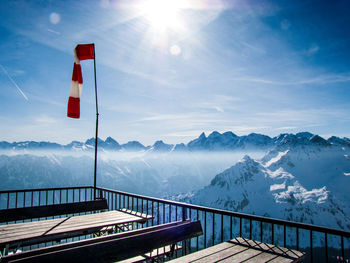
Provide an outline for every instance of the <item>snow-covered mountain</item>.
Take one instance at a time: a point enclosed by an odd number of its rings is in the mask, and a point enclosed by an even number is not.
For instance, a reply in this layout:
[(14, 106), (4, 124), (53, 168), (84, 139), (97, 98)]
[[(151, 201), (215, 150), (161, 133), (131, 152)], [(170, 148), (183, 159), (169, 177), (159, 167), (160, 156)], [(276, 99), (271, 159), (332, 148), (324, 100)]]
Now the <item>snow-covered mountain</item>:
[(318, 136), (304, 133), (299, 136), (293, 135), (282, 135), (277, 138), (278, 142), (275, 147), (261, 159), (255, 160), (247, 156), (225, 171), (216, 175), (209, 185), (185, 199), (191, 203), (252, 214), (314, 224), (343, 229), (350, 231), (350, 199), (348, 192), (350, 185), (350, 147), (341, 140), (334, 139), (327, 141)]

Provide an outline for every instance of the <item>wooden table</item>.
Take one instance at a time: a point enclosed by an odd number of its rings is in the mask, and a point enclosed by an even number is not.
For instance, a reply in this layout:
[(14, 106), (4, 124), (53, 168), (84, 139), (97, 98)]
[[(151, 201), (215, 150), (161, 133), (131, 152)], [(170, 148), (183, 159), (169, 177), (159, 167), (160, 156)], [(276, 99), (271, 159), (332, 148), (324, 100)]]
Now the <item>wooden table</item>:
[(294, 250), (291, 250), (283, 247), (279, 247), (269, 244), (263, 243), (241, 238), (235, 238), (235, 239), (225, 242), (219, 244), (176, 259), (168, 262), (174, 263), (195, 262), (205, 263), (214, 262), (252, 262), (279, 262), (284, 263), (301, 261), (307, 254)]
[(25, 246), (45, 242), (59, 240), (75, 236), (91, 234), (99, 231), (105, 227), (122, 225), (124, 224), (137, 222), (142, 223), (151, 218), (150, 216), (134, 215), (120, 211), (108, 211), (106, 212), (98, 213), (67, 217), (45, 220), (30, 222), (20, 223), (5, 225), (0, 225), (0, 248), (10, 248), (20, 246)]

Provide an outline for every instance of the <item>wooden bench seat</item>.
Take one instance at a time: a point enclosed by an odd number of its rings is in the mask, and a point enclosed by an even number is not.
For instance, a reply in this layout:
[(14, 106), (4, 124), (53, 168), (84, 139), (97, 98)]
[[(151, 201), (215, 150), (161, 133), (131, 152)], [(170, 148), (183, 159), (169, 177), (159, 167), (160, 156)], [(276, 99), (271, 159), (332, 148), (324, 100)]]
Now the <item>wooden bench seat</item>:
[(82, 213), (88, 212), (108, 209), (107, 199), (99, 199), (97, 200), (58, 204), (28, 207), (16, 208), (4, 209), (0, 210), (0, 223), (23, 220), (55, 216), (71, 214)]
[(123, 260), (140, 255), (144, 255), (155, 249), (169, 245), (198, 236), (203, 234), (202, 228), (199, 221), (192, 222), (188, 220), (171, 223), (114, 234), (102, 237), (95, 238), (64, 244), (43, 248), (37, 249), (5, 256), (2, 258), (2, 262), (111, 262)]

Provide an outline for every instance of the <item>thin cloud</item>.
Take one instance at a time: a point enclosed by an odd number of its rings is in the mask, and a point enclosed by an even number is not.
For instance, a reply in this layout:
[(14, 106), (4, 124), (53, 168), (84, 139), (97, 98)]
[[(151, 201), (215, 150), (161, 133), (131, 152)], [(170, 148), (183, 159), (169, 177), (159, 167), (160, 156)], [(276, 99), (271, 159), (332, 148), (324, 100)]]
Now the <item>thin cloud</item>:
[(57, 35), (61, 35), (61, 33), (59, 32), (48, 28), (47, 31), (49, 32)]
[(25, 99), (28, 101), (29, 101), (28, 97), (26, 95), (20, 88), (17, 84), (8, 73), (4, 67), (0, 64), (0, 66), (2, 69), (4, 73), (8, 78), (11, 82), (17, 89), (24, 98)]
[(57, 120), (51, 117), (44, 115), (42, 115), (40, 116), (36, 118), (35, 117), (35, 122), (42, 124), (52, 124), (57, 122)]
[(249, 76), (243, 77), (233, 78), (231, 79), (237, 81), (252, 82), (264, 84), (281, 85), (285, 85), (287, 86), (292, 85), (313, 84), (326, 84), (342, 82), (349, 82), (350, 80), (350, 73), (346, 73), (344, 74), (338, 74), (320, 75), (316, 77), (312, 78), (305, 78), (300, 80), (292, 81), (282, 81), (264, 78), (255, 77)]
[(284, 130), (297, 129), (297, 127), (293, 126), (286, 126), (284, 127), (280, 127), (276, 129), (278, 130)]

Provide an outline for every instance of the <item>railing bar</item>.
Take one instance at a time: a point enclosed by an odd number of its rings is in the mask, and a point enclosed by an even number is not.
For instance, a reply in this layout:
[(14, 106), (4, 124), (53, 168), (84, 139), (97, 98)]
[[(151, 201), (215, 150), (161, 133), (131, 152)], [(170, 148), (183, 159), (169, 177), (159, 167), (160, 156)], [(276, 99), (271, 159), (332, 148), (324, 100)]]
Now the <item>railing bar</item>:
[(154, 224), (154, 201), (152, 201), (152, 219), (153, 217), (152, 222), (152, 227)]
[(274, 246), (274, 225), (272, 222), (272, 227), (271, 231), (272, 229), (271, 234), (272, 242), (271, 242)]
[(110, 206), (110, 210), (113, 210), (113, 193), (111, 192), (109, 192), (109, 200), (108, 205)]
[(250, 226), (249, 227), (250, 231), (249, 235), (249, 239), (252, 239), (252, 220), (248, 221), (250, 222)]
[(326, 231), (325, 233), (325, 252), (326, 256), (325, 254), (326, 263), (328, 263), (328, 239)]
[(41, 203), (41, 191), (39, 191), (39, 204), (38, 204), (40, 207)]
[(171, 217), (171, 204), (169, 204), (169, 222), (172, 222)]
[(242, 237), (242, 217), (240, 217), (240, 237)]
[(71, 190), (73, 191), (73, 196), (72, 194), (73, 199), (72, 202), (75, 202), (75, 189)]
[(121, 209), (121, 194), (118, 194), (119, 198), (119, 205), (118, 209)]
[(33, 202), (34, 196), (34, 191), (32, 191), (31, 194), (31, 207), (33, 207), (33, 204), (34, 200)]
[(232, 228), (234, 227), (232, 227), (233, 221), (232, 223), (233, 220), (231, 215), (230, 218), (230, 240), (232, 240), (233, 236), (233, 232), (232, 234), (233, 230)]
[(145, 199), (141, 199), (141, 211), (142, 215), (144, 210), (143, 209), (144, 204), (143, 206), (143, 200)]
[(206, 228), (207, 223), (206, 216), (206, 211), (204, 211), (204, 248), (206, 248), (207, 247), (206, 242), (206, 237), (207, 235), (206, 236), (207, 232), (206, 230), (207, 226)]
[(161, 203), (157, 202), (157, 225), (161, 224), (159, 222), (160, 218), (159, 213), (159, 204)]
[(16, 192), (15, 197), (15, 208), (17, 208), (18, 194), (18, 192)]
[(129, 202), (129, 196), (127, 196), (127, 208), (130, 209)]
[(60, 188), (59, 193), (59, 202), (61, 205), (62, 201), (62, 191)]
[(284, 229), (284, 247), (286, 247), (286, 225), (283, 225)]
[(345, 258), (344, 243), (344, 239), (342, 235), (341, 238), (341, 246), (342, 260), (341, 258), (342, 262), (345, 262)]
[(263, 223), (264, 222), (260, 221), (260, 242), (263, 242)]
[(86, 202), (87, 200), (87, 188), (85, 188), (84, 191), (84, 196)]
[(134, 204), (134, 197), (131, 197), (132, 209), (131, 210), (135, 211)]
[(7, 209), (9, 209), (10, 193), (8, 191), (7, 196)]
[(55, 199), (54, 201), (55, 197), (55, 190), (53, 190), (53, 195), (52, 193), (53, 200), (53, 204), (55, 204)]
[(212, 246), (214, 246), (215, 242), (215, 215), (216, 214), (212, 213), (213, 215), (212, 230)]
[(68, 200), (69, 196), (68, 192), (69, 192), (68, 188), (66, 191), (66, 203), (70, 202)]
[(223, 241), (224, 237), (223, 234), (224, 236), (223, 225), (223, 214), (221, 214), (221, 244)]
[[(199, 246), (199, 238), (197, 235), (196, 240), (196, 249), (198, 252)], [(200, 210), (196, 209), (196, 219), (199, 220), (199, 211)]]
[(175, 209), (175, 221), (177, 221), (178, 207), (176, 204)]
[(312, 263), (313, 261), (313, 232), (314, 231), (310, 230), (310, 259)]
[(163, 202), (162, 206), (163, 204), (163, 225), (165, 222), (165, 205)]
[[(146, 201), (146, 213), (149, 214), (148, 200), (147, 198)], [(146, 222), (146, 226), (148, 227), (149, 226), (148, 219)]]
[(81, 189), (78, 189), (79, 193), (79, 202), (81, 202)]
[(26, 192), (23, 192), (24, 196), (23, 197), (23, 207), (27, 206), (25, 204), (26, 196)]
[(296, 239), (297, 245), (296, 243), (297, 247), (297, 250), (299, 250), (299, 229), (297, 226), (296, 231)]

